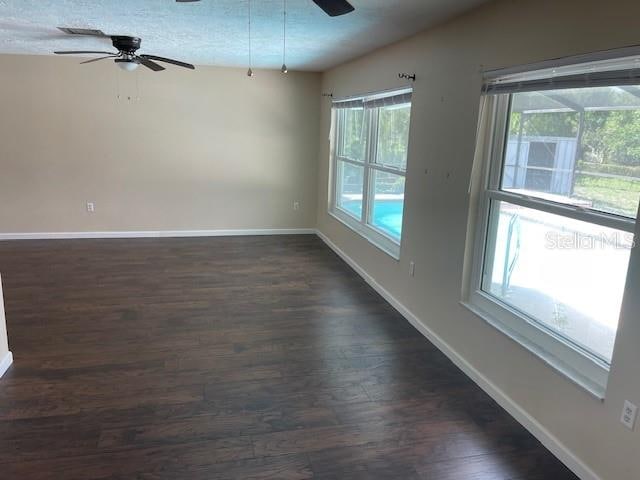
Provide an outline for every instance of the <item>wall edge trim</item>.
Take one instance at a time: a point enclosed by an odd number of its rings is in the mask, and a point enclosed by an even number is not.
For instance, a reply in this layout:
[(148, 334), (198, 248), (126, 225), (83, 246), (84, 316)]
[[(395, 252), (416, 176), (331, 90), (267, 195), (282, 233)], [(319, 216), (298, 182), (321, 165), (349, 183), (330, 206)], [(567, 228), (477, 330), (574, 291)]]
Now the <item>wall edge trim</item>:
[(315, 234), (316, 230), (312, 228), (277, 228), (275, 229), (230, 229), (208, 230), (159, 230), (153, 231), (149, 230), (135, 231), (98, 231), (76, 232), (40, 232), (18, 233), (0, 233), (0, 241), (13, 240), (33, 240), (56, 239), (98, 239), (121, 238), (165, 238), (198, 237), (241, 236), (284, 235)]

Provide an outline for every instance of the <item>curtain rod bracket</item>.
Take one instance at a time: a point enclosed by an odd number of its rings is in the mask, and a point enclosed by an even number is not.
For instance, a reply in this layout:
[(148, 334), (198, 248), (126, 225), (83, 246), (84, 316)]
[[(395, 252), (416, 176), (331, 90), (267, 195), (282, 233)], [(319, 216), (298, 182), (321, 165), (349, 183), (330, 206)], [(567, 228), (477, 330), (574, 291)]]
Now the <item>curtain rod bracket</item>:
[(332, 99), (333, 95), (332, 93), (322, 93), (321, 96), (324, 97), (331, 97)]

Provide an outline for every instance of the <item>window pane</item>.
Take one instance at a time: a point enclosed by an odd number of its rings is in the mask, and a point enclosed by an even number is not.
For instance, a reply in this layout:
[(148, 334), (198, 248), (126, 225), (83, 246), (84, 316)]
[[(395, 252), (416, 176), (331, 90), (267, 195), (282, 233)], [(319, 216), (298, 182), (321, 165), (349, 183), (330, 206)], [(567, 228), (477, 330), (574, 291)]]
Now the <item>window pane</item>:
[(626, 278), (627, 267), (634, 235), (620, 231), (503, 202), (493, 202), (483, 284), (483, 290), (610, 363)]
[(640, 197), (640, 86), (613, 86), (517, 93), (512, 95), (508, 134), (502, 176), (502, 189), (569, 204), (635, 218)]
[(378, 133), (377, 150), (377, 156), (376, 163), (404, 170), (406, 170), (411, 104), (406, 104), (379, 108), (379, 115)]
[(367, 134), (365, 109), (360, 108), (358, 109), (348, 109), (340, 110), (341, 119), (340, 126), (341, 130), (340, 134), (341, 142), (340, 140), (338, 155), (353, 160), (364, 161), (366, 150), (366, 140)]
[(375, 170), (372, 170), (373, 199), (370, 210), (370, 224), (376, 227), (389, 235), (399, 241), (401, 237), (404, 198), (405, 180), (404, 176), (392, 174)]
[(342, 161), (338, 161), (336, 199), (337, 205), (348, 213), (359, 219), (362, 218), (363, 187), (364, 172), (364, 168)]

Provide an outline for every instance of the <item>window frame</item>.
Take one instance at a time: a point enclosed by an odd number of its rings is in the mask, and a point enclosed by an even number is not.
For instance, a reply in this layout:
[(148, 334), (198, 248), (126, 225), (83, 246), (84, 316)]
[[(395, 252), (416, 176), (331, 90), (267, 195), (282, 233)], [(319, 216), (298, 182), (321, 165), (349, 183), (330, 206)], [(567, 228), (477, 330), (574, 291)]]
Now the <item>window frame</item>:
[(496, 252), (490, 248), (492, 221), (496, 221), (497, 215), (492, 215), (492, 202), (504, 202), (624, 231), (633, 234), (636, 220), (625, 217), (541, 198), (531, 197), (524, 194), (501, 190), (501, 179), (504, 166), (512, 93), (500, 93), (489, 104), (486, 144), (481, 154), (482, 161), (479, 176), (481, 183), (477, 202), (476, 218), (472, 225), (473, 242), (470, 260), (470, 272), (461, 303), (503, 333), (520, 344), (562, 374), (601, 400), (605, 397), (610, 363), (531, 317), (486, 292), (482, 288), (486, 265), (491, 265), (491, 251)]
[[(332, 133), (330, 141), (333, 142), (330, 180), (328, 213), (366, 239), (375, 246), (399, 261), (402, 236), (398, 239), (372, 223), (373, 200), (375, 196), (375, 186), (374, 175), (375, 171), (396, 175), (404, 178), (406, 190), (407, 167), (403, 169), (377, 163), (379, 122), (380, 116), (380, 111), (384, 106), (364, 107), (364, 100), (371, 98), (382, 98), (394, 96), (412, 91), (407, 89), (403, 89), (382, 94), (375, 94), (369, 97), (362, 97), (365, 116), (364, 120), (366, 131), (366, 144), (364, 158), (362, 162), (341, 155), (343, 129), (341, 128), (347, 108), (339, 109), (333, 109), (332, 120)], [(347, 210), (339, 205), (338, 198), (340, 194), (339, 162), (363, 168), (363, 193), (361, 219), (357, 217)], [(412, 101), (398, 104), (407, 105), (412, 109)], [(407, 158), (409, 150), (409, 140), (407, 146)]]

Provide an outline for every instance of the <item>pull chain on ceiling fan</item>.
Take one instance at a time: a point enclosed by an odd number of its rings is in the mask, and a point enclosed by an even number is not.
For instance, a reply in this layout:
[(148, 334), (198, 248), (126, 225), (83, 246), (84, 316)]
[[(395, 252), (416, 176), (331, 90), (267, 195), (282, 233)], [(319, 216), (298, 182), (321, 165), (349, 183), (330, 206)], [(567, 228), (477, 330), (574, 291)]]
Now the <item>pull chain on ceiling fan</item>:
[(288, 69), (286, 65), (286, 35), (287, 13), (287, 5), (286, 0), (283, 0), (283, 63), (280, 71), (284, 74), (288, 73)]
[[(251, 32), (252, 34), (251, 27), (251, 0), (248, 0), (248, 45), (249, 49), (248, 51), (249, 63), (249, 67), (247, 73), (247, 77), (253, 77), (254, 75), (252, 68), (252, 39)], [(198, 1), (196, 0), (190, 0), (193, 1)]]

